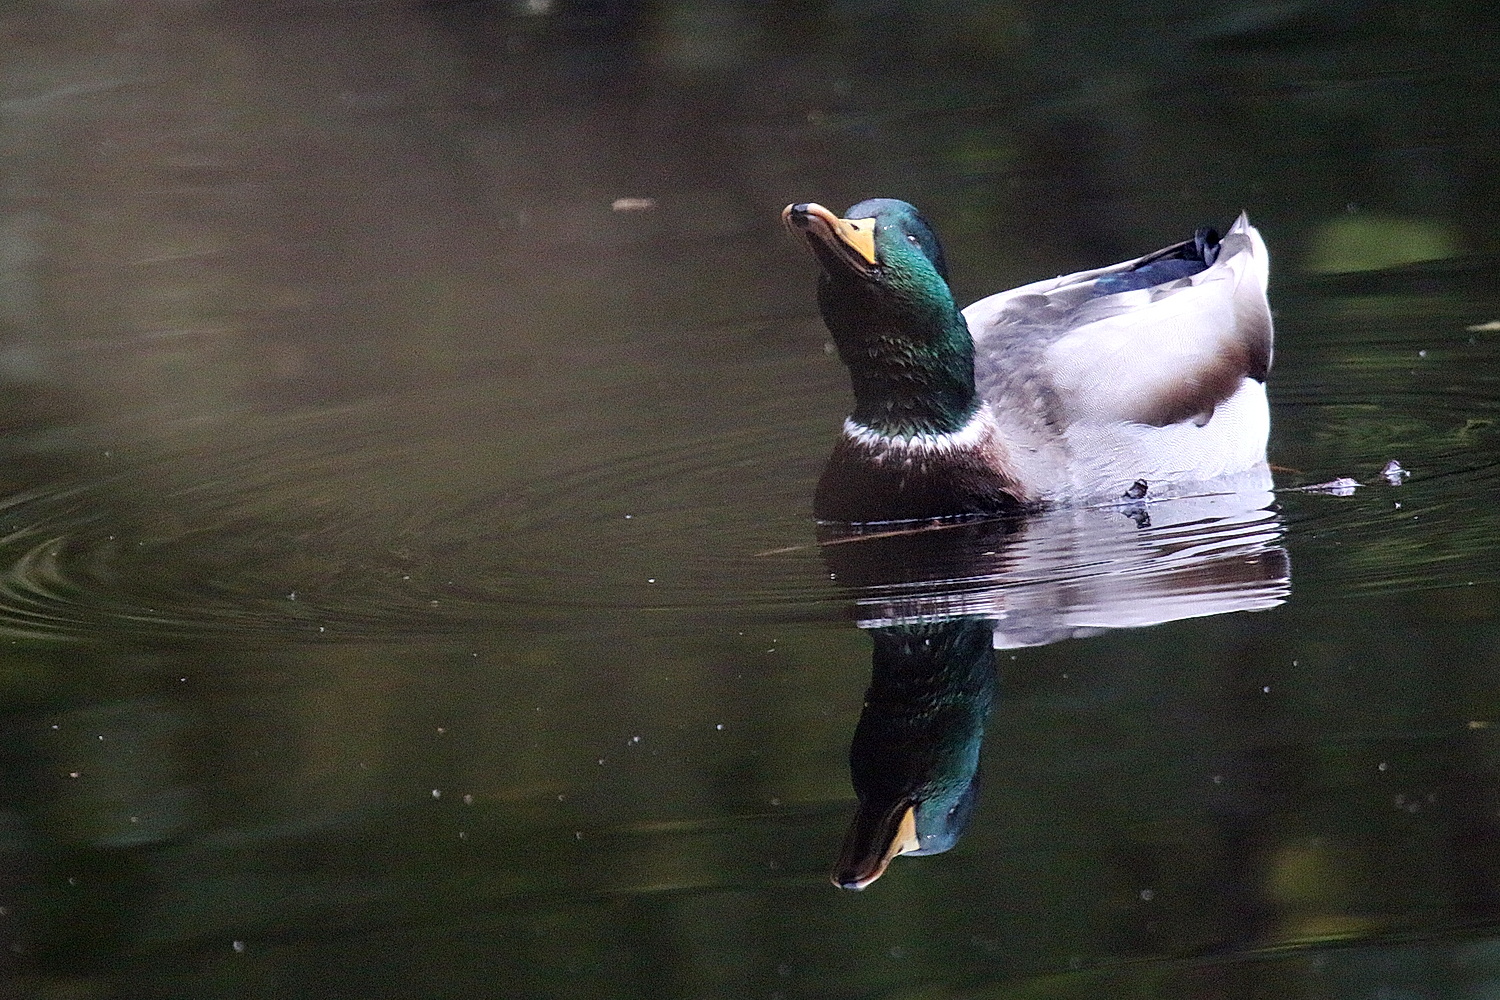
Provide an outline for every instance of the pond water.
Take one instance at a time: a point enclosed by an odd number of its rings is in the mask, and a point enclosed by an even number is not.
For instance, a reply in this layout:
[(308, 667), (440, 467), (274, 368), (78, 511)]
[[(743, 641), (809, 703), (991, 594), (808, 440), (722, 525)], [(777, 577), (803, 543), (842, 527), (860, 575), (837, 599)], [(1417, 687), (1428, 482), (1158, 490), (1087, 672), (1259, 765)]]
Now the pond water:
[[(1500, 987), (1500, 317), (1494, 28), (1479, 5), (1229, 4), (1175, 23), (1155, 5), (528, 3), (35, 3), (0, 7), (0, 380), (0, 995), (38, 998), (1492, 996)], [(848, 403), (847, 382), (815, 310), (812, 266), (777, 220), (794, 199), (842, 205), (873, 194), (916, 201), (944, 235), (960, 298), (1138, 255), (1247, 208), (1272, 249), (1274, 491), (869, 538), (822, 535), (809, 514), (813, 486)], [(961, 838), (946, 854), (899, 858), (862, 893), (829, 884), (855, 811), (855, 772), (978, 772)], [(917, 743), (885, 756), (855, 738), (874, 668), (877, 692), (917, 679), (953, 692), (967, 766)]]

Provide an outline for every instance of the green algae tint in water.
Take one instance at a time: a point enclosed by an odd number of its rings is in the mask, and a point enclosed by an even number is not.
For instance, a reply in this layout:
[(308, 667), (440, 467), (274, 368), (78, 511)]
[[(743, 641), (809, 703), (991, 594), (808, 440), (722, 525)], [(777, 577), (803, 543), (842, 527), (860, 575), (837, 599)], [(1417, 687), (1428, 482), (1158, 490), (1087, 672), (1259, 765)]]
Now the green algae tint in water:
[[(1145, 8), (1041, 8), (558, 3), (284, 4), (273, 9), (24, 4), (0, 12), (0, 136), (6, 147), (0, 306), (0, 994), (42, 998), (1139, 996), (1482, 994), (1495, 982), (1497, 776), (1500, 307), (1495, 288), (1492, 47), (1478, 7), (1223, 9), (1167, 19)], [(912, 200), (942, 232), (960, 299), (1130, 257), (1248, 209), (1270, 245), (1278, 351), (1270, 382), (1277, 492), (1243, 506), (1075, 512), (914, 540), (827, 544), (809, 517), (812, 488), (848, 404), (846, 372), (826, 351), (808, 264), (775, 217), (793, 199), (842, 206), (875, 194)], [(997, 668), (981, 741), (859, 748), (860, 765), (918, 783), (979, 777), (951, 850), (897, 859), (861, 894), (828, 884), (856, 808), (848, 763), (877, 643), (989, 628)], [(1347, 496), (1292, 490), (1342, 477), (1364, 483)]]

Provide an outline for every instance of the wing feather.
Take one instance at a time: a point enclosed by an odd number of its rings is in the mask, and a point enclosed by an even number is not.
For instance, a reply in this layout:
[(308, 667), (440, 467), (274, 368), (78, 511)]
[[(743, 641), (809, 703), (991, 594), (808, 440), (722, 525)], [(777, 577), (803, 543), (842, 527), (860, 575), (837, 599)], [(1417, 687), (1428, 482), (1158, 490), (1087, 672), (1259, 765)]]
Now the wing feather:
[(1172, 247), (1132, 262), (1042, 281), (980, 300), (964, 311), (979, 353), (1003, 368), (1007, 355), (1020, 355), (1019, 342), (1051, 386), (1049, 396), (1064, 422), (1131, 422), (1159, 426), (1190, 420), (1205, 422), (1218, 404), (1230, 397), (1247, 377), (1263, 382), (1271, 365), (1273, 334), (1266, 294), (1268, 259), (1263, 240), (1242, 214), (1223, 238), (1216, 263), (1197, 274), (1152, 287), (1108, 295), (1093, 295), (1093, 284), (1103, 275), (1129, 270), (1176, 249)]

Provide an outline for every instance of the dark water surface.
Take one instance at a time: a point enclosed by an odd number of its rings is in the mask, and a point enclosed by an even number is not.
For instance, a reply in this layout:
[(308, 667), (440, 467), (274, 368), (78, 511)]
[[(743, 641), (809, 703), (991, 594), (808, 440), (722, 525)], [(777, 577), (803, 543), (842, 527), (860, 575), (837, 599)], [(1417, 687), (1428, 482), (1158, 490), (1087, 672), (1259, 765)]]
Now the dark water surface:
[[(1155, 5), (431, 3), (36, 3), (0, 7), (0, 997), (42, 997), (1490, 997), (1500, 989), (1500, 307), (1494, 21), (1483, 4), (1235, 3), (1169, 21)], [(1278, 341), (1271, 386), (1276, 490), (1133, 511), (1079, 511), (913, 537), (822, 540), (809, 515), (811, 490), (848, 398), (814, 308), (811, 265), (776, 223), (789, 200), (844, 204), (872, 194), (917, 201), (945, 235), (961, 298), (1141, 253), (1247, 208), (1270, 244)], [(936, 857), (902, 858), (861, 894), (827, 881), (855, 805), (847, 762), (876, 648), (978, 630), (997, 648), (977, 805), (958, 846)], [(1343, 494), (1295, 489), (1342, 477), (1364, 484)]]

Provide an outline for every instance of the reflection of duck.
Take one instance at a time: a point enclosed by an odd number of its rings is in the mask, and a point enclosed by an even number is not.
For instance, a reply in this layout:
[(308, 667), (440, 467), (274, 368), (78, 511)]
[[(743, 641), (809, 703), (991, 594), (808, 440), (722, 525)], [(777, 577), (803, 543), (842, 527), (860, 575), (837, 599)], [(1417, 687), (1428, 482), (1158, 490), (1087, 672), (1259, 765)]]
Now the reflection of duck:
[(1279, 543), (1282, 529), (1269, 488), (1269, 473), (1263, 470), (1232, 478), (1241, 491), (1173, 499), (1164, 503), (1050, 510), (1019, 519), (995, 519), (900, 533), (865, 535), (826, 533), (825, 560), (840, 582), (852, 587), (860, 625), (870, 628), (958, 615), (981, 615), (992, 622), (996, 649), (1038, 645), (1119, 628), (1138, 627), (1241, 610), (1262, 610), (1280, 605), (1290, 590), (1290, 561)]
[(1264, 385), (1272, 355), (1272, 324), (1266, 297), (1269, 258), (1259, 235), (1242, 214), (1222, 240), (1211, 230), (1136, 260), (1035, 283), (982, 299), (960, 313), (949, 289), (944, 255), (932, 228), (910, 204), (888, 198), (855, 204), (842, 219), (818, 204), (791, 204), (782, 213), (787, 225), (805, 238), (823, 270), (817, 287), (821, 311), (850, 375), (856, 403), (818, 487), (814, 508), (820, 518), (837, 521), (879, 521), (1002, 511), (1051, 503), (1138, 495), (1143, 481), (1152, 498), (1185, 491), (1184, 486), (1263, 466), (1269, 421)]
[(899, 854), (936, 854), (956, 844), (974, 804), (985, 718), (994, 696), (994, 649), (1036, 645), (1107, 630), (1277, 606), (1290, 591), (1290, 570), (1265, 469), (1239, 477), (1243, 492), (1179, 498), (1159, 504), (1046, 511), (1026, 518), (986, 519), (882, 531), (824, 528), (824, 559), (836, 578), (851, 591), (859, 623), (873, 639), (872, 678), (850, 753), (851, 773), (859, 804), (833, 875), (836, 885), (863, 889)]
[(851, 777), (859, 803), (834, 870), (833, 881), (843, 888), (861, 889), (881, 876), (894, 856), (936, 854), (951, 849), (965, 827), (976, 798), (984, 723), (993, 699), (995, 676), (990, 622), (982, 618), (962, 618), (939, 622), (895, 626), (873, 630), (872, 678), (850, 750)]

